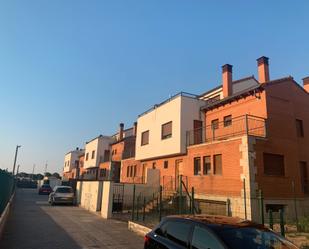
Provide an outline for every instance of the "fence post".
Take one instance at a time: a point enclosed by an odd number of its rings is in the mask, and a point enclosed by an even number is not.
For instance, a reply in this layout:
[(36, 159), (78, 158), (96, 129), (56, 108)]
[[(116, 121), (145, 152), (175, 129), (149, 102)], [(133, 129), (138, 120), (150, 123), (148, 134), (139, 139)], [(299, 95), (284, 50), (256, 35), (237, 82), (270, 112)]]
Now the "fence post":
[(264, 225), (264, 207), (263, 198), (263, 194), (262, 190), (259, 190), (259, 198), (260, 214), (261, 224)]
[(143, 206), (143, 221), (145, 221), (145, 215), (146, 201), (146, 197), (144, 197)]
[(243, 181), (243, 185), (244, 195), (244, 204), (245, 218), (247, 221), (247, 208), (246, 203), (247, 205), (246, 194), (246, 180), (244, 177)]
[(182, 214), (182, 175), (179, 175), (179, 208), (178, 206), (179, 210), (179, 214)]
[(296, 225), (297, 231), (299, 231), (299, 223), (298, 219), (297, 204), (296, 199), (295, 186), (295, 182), (293, 179), (292, 184), (293, 192), (294, 208), (295, 213)]
[(280, 218), (280, 231), (282, 236), (285, 237), (285, 229), (284, 224), (285, 226), (284, 221), (284, 210), (282, 209), (279, 210)]
[(135, 206), (135, 197), (136, 187), (134, 183), (133, 188), (133, 196), (132, 211), (132, 221), (134, 221)]
[(226, 214), (227, 216), (231, 216), (230, 210), (231, 204), (229, 197), (227, 200), (226, 210)]
[(160, 192), (159, 199), (160, 197), (159, 211), (159, 221), (161, 221), (162, 215), (162, 186), (160, 186)]
[(195, 194), (194, 191), (194, 187), (192, 187), (192, 202), (191, 206), (192, 210), (191, 211), (194, 216), (195, 212), (195, 208), (194, 197), (195, 199), (194, 194)]
[(139, 206), (140, 196), (137, 197), (136, 210), (136, 219), (138, 222), (139, 218)]
[(273, 216), (272, 211), (273, 210), (269, 209), (269, 225), (272, 230), (273, 228)]

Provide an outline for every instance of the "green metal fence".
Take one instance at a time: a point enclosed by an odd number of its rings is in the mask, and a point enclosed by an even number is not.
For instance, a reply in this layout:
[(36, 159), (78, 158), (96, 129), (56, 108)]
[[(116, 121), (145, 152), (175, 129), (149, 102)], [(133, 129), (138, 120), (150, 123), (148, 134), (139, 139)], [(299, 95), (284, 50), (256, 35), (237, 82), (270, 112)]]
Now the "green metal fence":
[(14, 179), (12, 175), (7, 172), (0, 169), (0, 217), (10, 199), (14, 190)]

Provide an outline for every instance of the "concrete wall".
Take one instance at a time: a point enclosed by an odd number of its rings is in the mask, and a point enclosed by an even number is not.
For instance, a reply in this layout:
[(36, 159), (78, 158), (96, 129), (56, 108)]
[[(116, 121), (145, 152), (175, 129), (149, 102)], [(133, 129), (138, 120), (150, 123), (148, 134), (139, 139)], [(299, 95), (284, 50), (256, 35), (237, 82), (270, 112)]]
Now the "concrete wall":
[(103, 182), (99, 181), (78, 181), (77, 184), (76, 192), (77, 202), (79, 205), (87, 210), (94, 212), (102, 210), (101, 209), (102, 196), (103, 186)]

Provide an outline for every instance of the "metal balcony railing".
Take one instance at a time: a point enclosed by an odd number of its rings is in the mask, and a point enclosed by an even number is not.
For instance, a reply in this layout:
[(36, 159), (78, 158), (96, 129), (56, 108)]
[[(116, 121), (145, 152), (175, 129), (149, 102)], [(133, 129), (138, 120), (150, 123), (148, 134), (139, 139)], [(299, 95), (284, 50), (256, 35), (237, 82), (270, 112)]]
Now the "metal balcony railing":
[(229, 120), (224, 122), (218, 122), (211, 125), (202, 127), (198, 129), (187, 131), (186, 138), (187, 146), (210, 142), (215, 141), (224, 140), (233, 137), (247, 134), (247, 135), (259, 137), (266, 137), (266, 122), (265, 118), (249, 115), (243, 115), (245, 116), (240, 116)]

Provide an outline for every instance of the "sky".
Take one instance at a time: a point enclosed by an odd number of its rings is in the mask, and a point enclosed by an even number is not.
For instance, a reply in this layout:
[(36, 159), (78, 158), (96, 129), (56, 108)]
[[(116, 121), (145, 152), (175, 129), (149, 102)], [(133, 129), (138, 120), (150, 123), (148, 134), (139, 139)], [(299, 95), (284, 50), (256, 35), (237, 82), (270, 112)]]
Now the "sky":
[(256, 59), (263, 55), (270, 58), (270, 75), (271, 79), (292, 75), (297, 82), (302, 83), (301, 79), (309, 75), (309, 1), (254, 1), (166, 0), (93, 0), (89, 1), (73, 0), (0, 0), (0, 168), (12, 170), (16, 144), (22, 145), (19, 151), (17, 164), (22, 172), (31, 172), (35, 163), (35, 173), (43, 173), (47, 161), (49, 172), (61, 172), (65, 153), (77, 147), (83, 147), (85, 142), (100, 134), (110, 135), (116, 132), (121, 121), (129, 128), (140, 114), (152, 106), (181, 91), (199, 94), (221, 84), (221, 66), (228, 63), (233, 65), (233, 78), (236, 79), (257, 74)]

